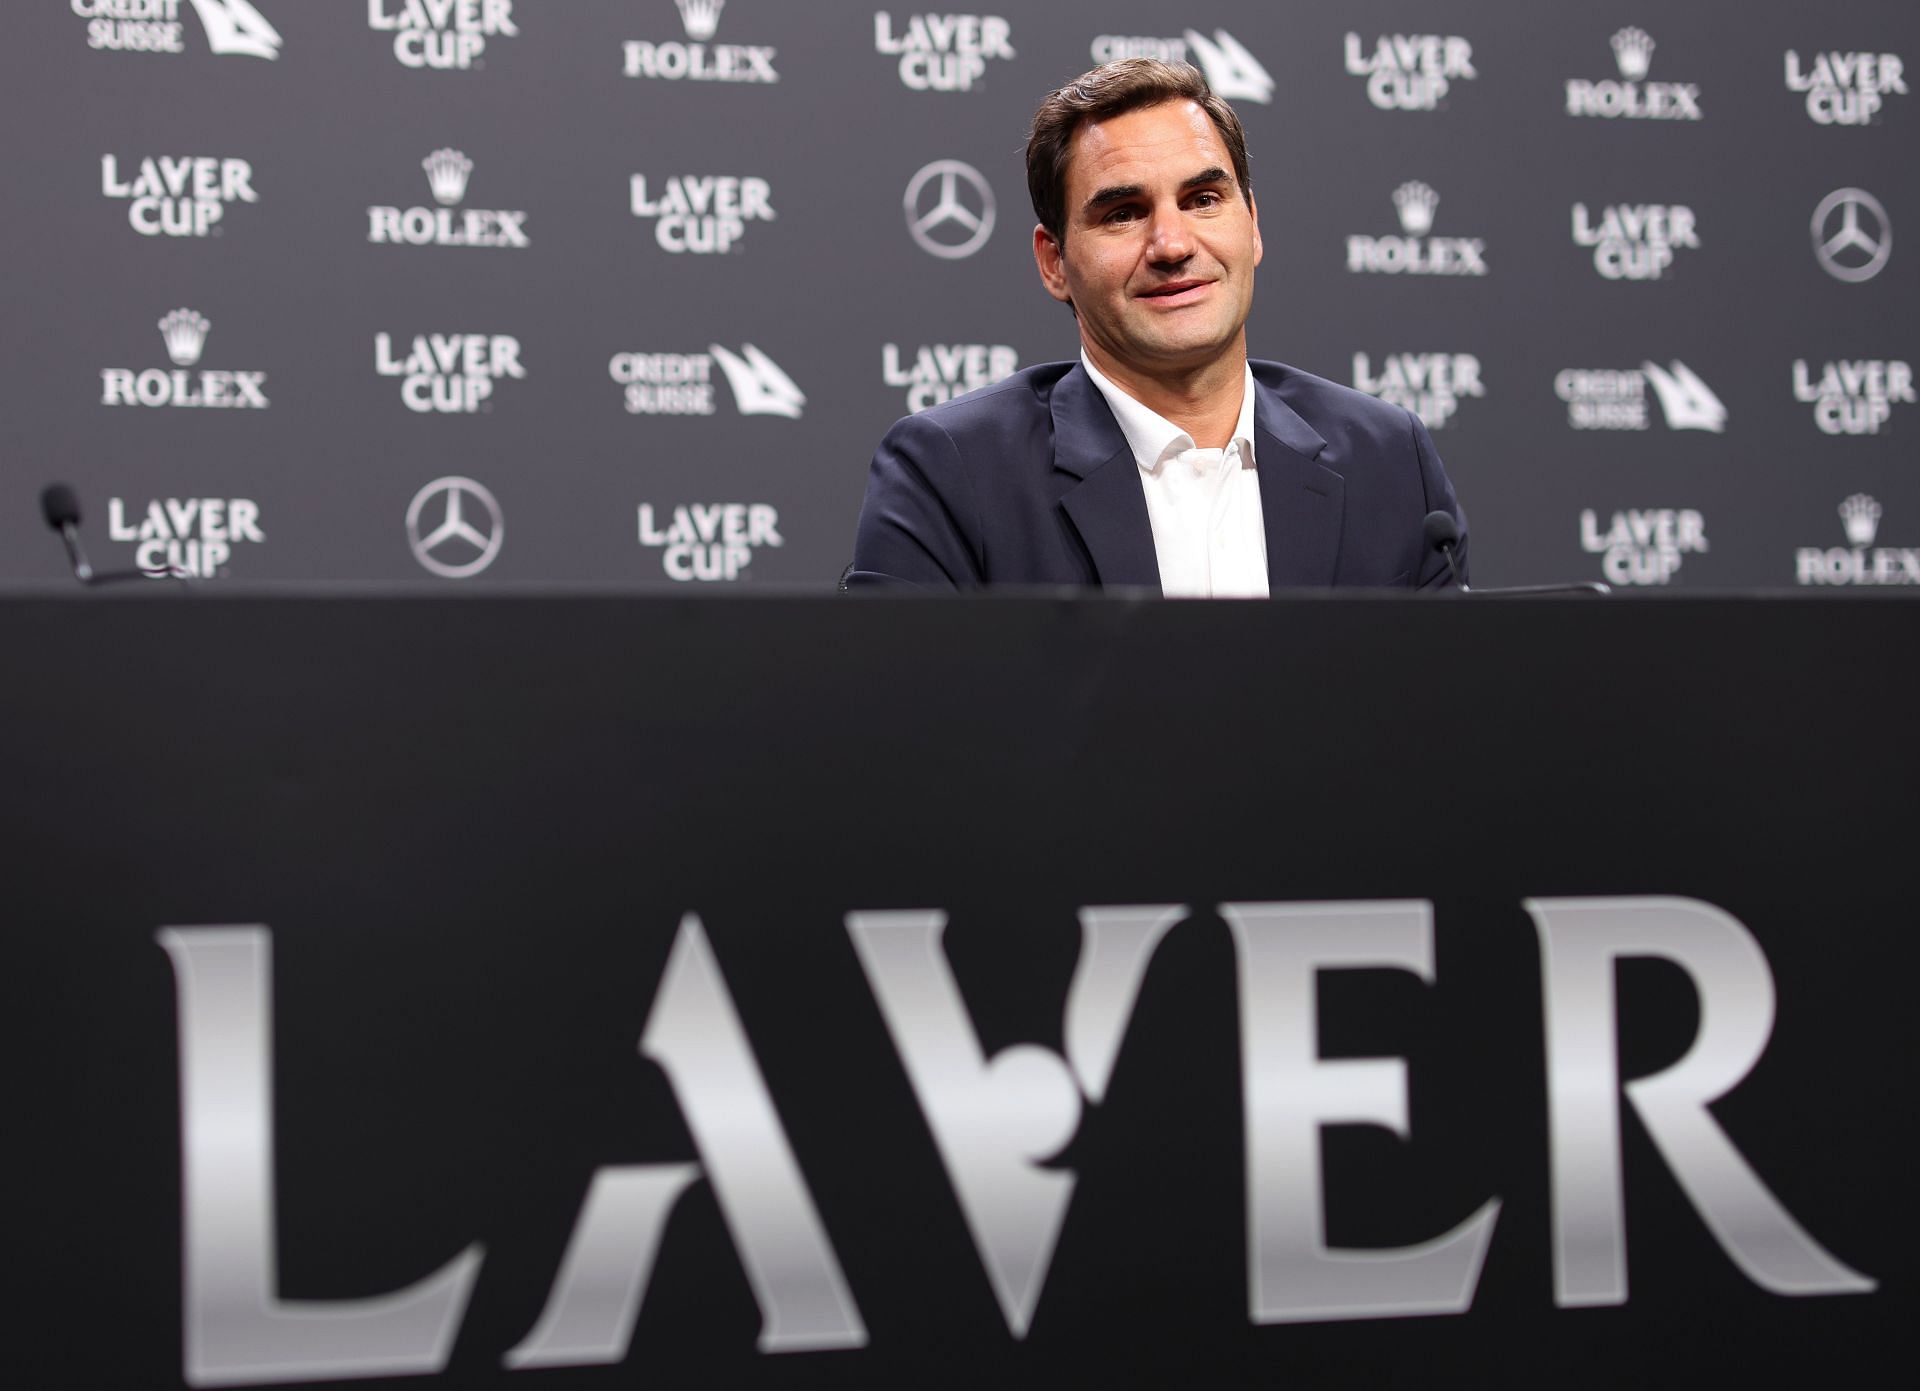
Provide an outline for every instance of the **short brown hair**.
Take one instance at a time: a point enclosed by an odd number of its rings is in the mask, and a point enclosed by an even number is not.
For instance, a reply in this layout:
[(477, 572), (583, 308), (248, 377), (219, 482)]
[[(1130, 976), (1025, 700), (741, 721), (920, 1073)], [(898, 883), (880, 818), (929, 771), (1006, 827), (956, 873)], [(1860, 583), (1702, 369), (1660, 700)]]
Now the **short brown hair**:
[(1147, 58), (1128, 58), (1098, 66), (1047, 95), (1034, 115), (1027, 145), (1027, 173), (1031, 202), (1040, 224), (1057, 243), (1064, 239), (1066, 178), (1073, 136), (1084, 122), (1103, 120), (1168, 101), (1187, 99), (1203, 108), (1224, 140), (1243, 197), (1251, 204), (1251, 182), (1244, 130), (1230, 106), (1213, 92), (1198, 68)]

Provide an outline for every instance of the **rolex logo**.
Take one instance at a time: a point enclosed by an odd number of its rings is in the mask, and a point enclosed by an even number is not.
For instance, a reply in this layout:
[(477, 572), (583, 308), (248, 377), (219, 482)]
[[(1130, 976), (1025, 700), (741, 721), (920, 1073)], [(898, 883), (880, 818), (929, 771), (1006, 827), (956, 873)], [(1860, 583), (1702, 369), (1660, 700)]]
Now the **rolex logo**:
[(1883, 508), (1872, 496), (1861, 493), (1847, 497), (1837, 508), (1849, 543), (1858, 548), (1873, 545)]
[(427, 174), (433, 195), (441, 205), (452, 206), (462, 201), (474, 163), (460, 151), (448, 148), (442, 148), (432, 153), (421, 163)]
[(1404, 183), (1394, 190), (1392, 196), (1403, 231), (1410, 236), (1423, 236), (1431, 230), (1439, 200), (1437, 192), (1423, 182), (1415, 180)]
[(676, 0), (688, 38), (695, 40), (706, 40), (714, 37), (725, 0)]
[(1610, 40), (1621, 77), (1626, 80), (1635, 81), (1645, 78), (1649, 70), (1651, 57), (1656, 44), (1649, 34), (1640, 28), (1629, 26), (1615, 33)]
[(179, 308), (170, 312), (158, 321), (170, 359), (176, 365), (185, 367), (194, 365), (200, 358), (210, 323), (206, 318), (191, 309)]

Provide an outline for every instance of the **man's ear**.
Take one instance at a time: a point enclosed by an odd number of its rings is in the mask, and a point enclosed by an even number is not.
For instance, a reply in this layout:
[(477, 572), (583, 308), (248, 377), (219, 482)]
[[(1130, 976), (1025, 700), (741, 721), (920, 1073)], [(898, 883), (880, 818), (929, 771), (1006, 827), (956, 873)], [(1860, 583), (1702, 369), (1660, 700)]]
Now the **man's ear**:
[(1039, 223), (1033, 230), (1033, 247), (1036, 264), (1042, 282), (1050, 295), (1061, 302), (1070, 303), (1070, 295), (1065, 276), (1062, 250), (1058, 241)]
[(1260, 264), (1263, 254), (1263, 245), (1258, 222), (1257, 204), (1250, 193), (1247, 199), (1253, 224), (1253, 263), (1256, 267)]

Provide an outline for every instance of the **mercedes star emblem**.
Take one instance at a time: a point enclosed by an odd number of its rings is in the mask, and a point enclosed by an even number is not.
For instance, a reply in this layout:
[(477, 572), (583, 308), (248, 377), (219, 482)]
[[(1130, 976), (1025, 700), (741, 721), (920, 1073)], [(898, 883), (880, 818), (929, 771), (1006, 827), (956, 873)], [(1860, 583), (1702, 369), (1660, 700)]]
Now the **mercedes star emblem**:
[(492, 494), (482, 485), (465, 477), (447, 476), (429, 483), (415, 495), (405, 516), (409, 545), (417, 561), (431, 573), (450, 579), (468, 578), (486, 569), (498, 555), (504, 532), (502, 511)]
[[(986, 241), (995, 224), (995, 202), (991, 188), (981, 174), (962, 161), (947, 159), (928, 164), (915, 175), (907, 187), (904, 202), (907, 226), (915, 242), (926, 252), (943, 259), (962, 259), (975, 253)], [(964, 197), (962, 187), (970, 191)]]
[(1815, 255), (1829, 274), (1843, 281), (1857, 283), (1872, 279), (1886, 265), (1891, 249), (1891, 222), (1884, 208), (1874, 196), (1858, 188), (1842, 188), (1831, 193), (1820, 202), (1813, 215), (1811, 226)]

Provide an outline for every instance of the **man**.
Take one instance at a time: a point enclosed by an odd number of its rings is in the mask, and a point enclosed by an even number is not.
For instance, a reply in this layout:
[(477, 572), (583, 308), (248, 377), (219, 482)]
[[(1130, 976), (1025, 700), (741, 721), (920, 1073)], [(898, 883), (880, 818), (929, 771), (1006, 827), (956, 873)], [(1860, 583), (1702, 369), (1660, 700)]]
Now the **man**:
[(903, 583), (937, 590), (1013, 584), (1155, 587), (1168, 596), (1262, 596), (1284, 587), (1343, 585), (1435, 587), (1447, 582), (1446, 559), (1426, 546), (1422, 523), (1429, 510), (1444, 509), (1466, 529), (1427, 430), (1409, 411), (1277, 363), (1248, 363), (1244, 331), (1262, 246), (1240, 121), (1193, 67), (1131, 58), (1099, 67), (1048, 96), (1035, 115), (1027, 150), (1035, 261), (1047, 292), (1073, 309), (1081, 341), (1080, 362), (1040, 365), (895, 424), (874, 456), (848, 587)]

